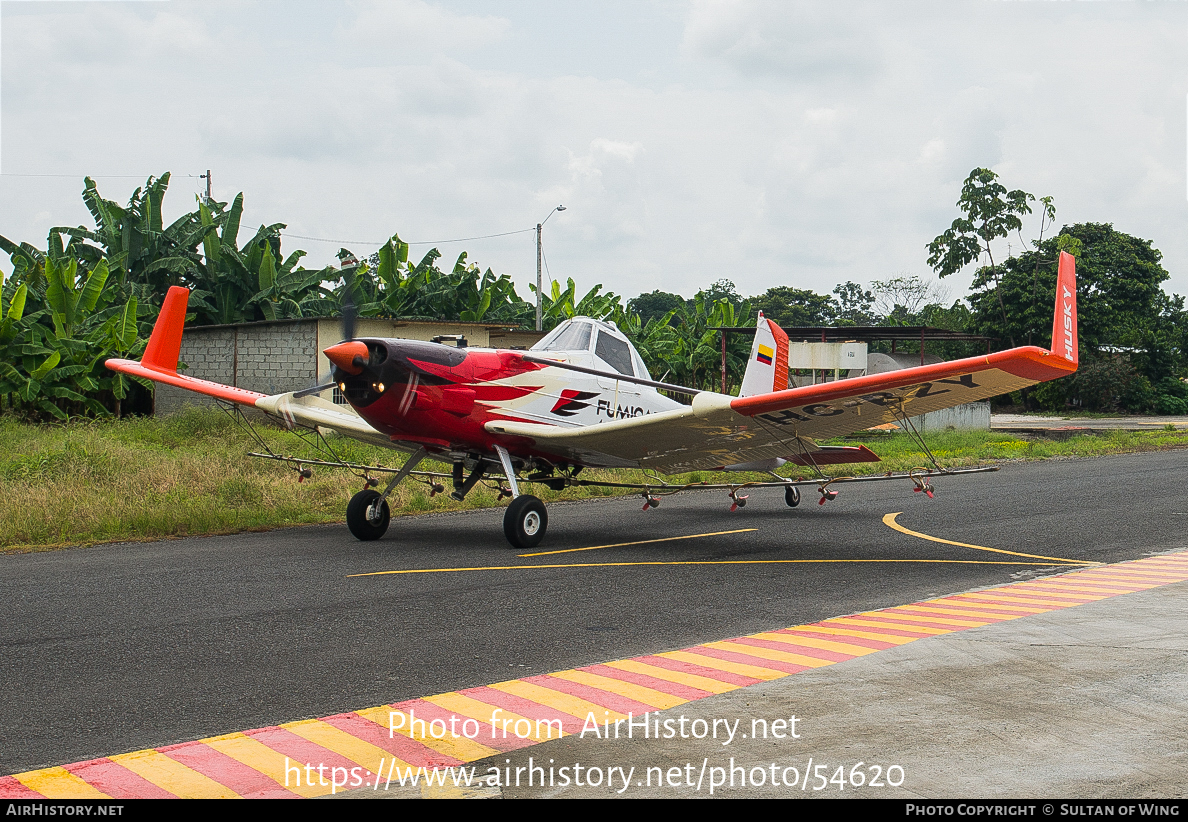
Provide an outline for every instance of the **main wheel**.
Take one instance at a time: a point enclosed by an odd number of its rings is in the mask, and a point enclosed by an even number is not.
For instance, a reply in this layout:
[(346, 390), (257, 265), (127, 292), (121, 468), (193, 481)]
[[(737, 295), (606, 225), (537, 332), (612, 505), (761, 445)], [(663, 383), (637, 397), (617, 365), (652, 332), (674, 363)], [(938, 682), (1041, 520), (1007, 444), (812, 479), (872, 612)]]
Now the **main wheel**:
[(548, 519), (545, 507), (541, 500), (531, 495), (522, 495), (515, 498), (506, 510), (504, 520), (504, 529), (506, 537), (513, 547), (523, 549), (533, 548), (541, 542), (546, 532)]
[(788, 507), (797, 507), (801, 500), (801, 495), (798, 488), (794, 486), (788, 486), (785, 491), (785, 501)]
[(390, 520), (390, 511), (386, 500), (382, 500), (380, 493), (372, 489), (366, 489), (355, 494), (348, 504), (346, 514), (347, 524), (352, 534), (361, 541), (379, 540), (387, 530)]

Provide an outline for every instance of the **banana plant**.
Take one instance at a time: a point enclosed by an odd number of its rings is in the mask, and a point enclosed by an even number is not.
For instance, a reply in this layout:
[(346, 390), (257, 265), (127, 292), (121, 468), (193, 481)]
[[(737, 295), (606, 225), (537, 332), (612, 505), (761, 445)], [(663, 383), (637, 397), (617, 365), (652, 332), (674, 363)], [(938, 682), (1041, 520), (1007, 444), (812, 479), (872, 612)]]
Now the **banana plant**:
[(166, 173), (157, 178), (149, 177), (144, 186), (134, 191), (126, 207), (101, 197), (92, 178), (85, 178), (82, 197), (95, 223), (95, 230), (78, 227), (56, 227), (51, 230), (50, 253), (54, 257), (55, 236), (68, 235), (72, 240), (68, 255), (92, 266), (106, 258), (121, 284), (129, 282), (149, 284), (152, 292), (163, 295), (171, 285), (187, 285), (194, 276), (199, 260), (196, 249), (203, 235), (204, 227), (195, 212), (187, 213), (167, 227), (162, 224), (162, 203), (171, 176)]
[[(559, 283), (555, 280), (551, 282), (550, 290), (543, 295), (541, 303), (542, 307), (542, 323), (545, 330), (550, 329), (565, 320), (578, 316), (585, 316), (602, 320), (609, 319), (622, 310), (621, 299), (613, 293), (599, 294), (604, 286), (597, 284), (580, 299), (576, 298), (576, 286), (572, 278), (568, 278), (566, 290), (562, 290)], [(529, 288), (535, 293), (535, 286)]]
[(120, 305), (113, 289), (107, 289), (110, 271), (105, 259), (81, 276), (77, 259), (58, 264), (52, 257), (45, 257), (44, 268), (46, 283), (43, 308), (26, 314), (29, 292), (26, 283), (15, 289), (0, 326), (0, 344), (5, 355), (0, 363), (0, 394), (8, 395), (14, 406), (29, 414), (66, 419), (71, 412), (110, 413), (98, 398), (111, 395), (117, 411), (130, 386), (126, 376), (107, 371), (102, 362), (110, 353), (137, 355), (145, 344), (138, 332), (138, 301), (134, 295)]

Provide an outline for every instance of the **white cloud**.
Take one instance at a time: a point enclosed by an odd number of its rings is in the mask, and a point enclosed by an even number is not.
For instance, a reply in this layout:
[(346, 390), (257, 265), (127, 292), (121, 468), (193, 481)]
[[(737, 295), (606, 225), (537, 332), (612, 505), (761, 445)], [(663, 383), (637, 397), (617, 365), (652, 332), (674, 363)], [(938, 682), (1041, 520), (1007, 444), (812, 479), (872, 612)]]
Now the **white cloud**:
[[(878, 4), (692, 3), (685, 8), (685, 29), (649, 48), (672, 57), (661, 74), (636, 79), (622, 67), (630, 48), (649, 47), (634, 34), (631, 7), (606, 7), (596, 37), (578, 24), (533, 28), (535, 16), (515, 8), (424, 3), (174, 4), (3, 4), (2, 93), (4, 172), (78, 173), (77, 181), (0, 177), (0, 234), (41, 243), (49, 225), (89, 222), (78, 196), (82, 174), (176, 173), (167, 209), (187, 210), (201, 181), (183, 176), (212, 169), (219, 198), (245, 191), (248, 224), (285, 221), (296, 234), (377, 241), (395, 232), (414, 241), (479, 235), (533, 226), (560, 202), (568, 207), (545, 228), (551, 273), (629, 295), (658, 288), (689, 294), (720, 277), (733, 278), (745, 294), (787, 283), (828, 292), (836, 282), (926, 272), (924, 245), (952, 222), (961, 181), (975, 165), (995, 168), (1007, 186), (1055, 196), (1060, 221), (1104, 221), (1156, 243), (1179, 291), (1188, 290), (1188, 240), (1181, 230), (1185, 213), (1183, 38), (1188, 7), (1181, 4)], [(461, 250), (526, 284), (536, 272), (533, 240), (528, 234), (441, 248), (448, 258)], [(124, 200), (137, 181), (99, 178), (101, 191)], [(288, 241), (310, 249), (310, 265), (328, 262), (338, 245)], [(525, 53), (535, 43), (549, 44), (535, 64)]]

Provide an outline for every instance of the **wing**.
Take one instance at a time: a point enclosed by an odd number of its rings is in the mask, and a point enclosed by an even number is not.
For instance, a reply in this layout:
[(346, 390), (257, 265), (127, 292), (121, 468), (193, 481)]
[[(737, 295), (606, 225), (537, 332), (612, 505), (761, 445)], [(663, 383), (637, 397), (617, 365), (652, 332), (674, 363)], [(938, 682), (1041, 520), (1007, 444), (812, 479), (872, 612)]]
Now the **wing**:
[(329, 428), (347, 436), (385, 447), (412, 450), (415, 444), (406, 449), (369, 425), (357, 415), (315, 396), (297, 398), (291, 393), (268, 395), (178, 374), (177, 367), (189, 290), (176, 286), (170, 288), (141, 361), (110, 359), (104, 364), (109, 369), (186, 389), (240, 405), (253, 407), (293, 424)]
[(1073, 373), (1077, 367), (1075, 258), (1060, 254), (1052, 350), (1028, 346), (977, 357), (827, 383), (737, 398), (710, 392), (699, 393), (688, 408), (576, 429), (503, 421), (486, 423), (489, 432), (528, 439), (534, 449), (582, 464), (651, 468), (667, 473), (709, 469), (779, 457), (791, 458), (817, 450), (815, 440), (839, 436), (913, 416), (996, 396)]

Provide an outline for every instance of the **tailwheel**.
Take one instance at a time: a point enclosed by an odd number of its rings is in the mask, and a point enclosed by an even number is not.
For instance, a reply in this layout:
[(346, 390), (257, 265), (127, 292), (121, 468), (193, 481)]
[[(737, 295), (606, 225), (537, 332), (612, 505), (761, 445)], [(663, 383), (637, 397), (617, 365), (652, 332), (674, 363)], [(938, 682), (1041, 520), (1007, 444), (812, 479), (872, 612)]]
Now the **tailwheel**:
[(541, 542), (546, 532), (548, 519), (545, 507), (541, 500), (531, 495), (520, 495), (513, 500), (506, 510), (504, 520), (504, 529), (506, 537), (513, 547), (520, 549), (533, 548)]
[(352, 534), (361, 541), (379, 540), (387, 530), (390, 520), (390, 512), (388, 504), (379, 492), (369, 488), (355, 494), (348, 503), (346, 517), (348, 526)]
[(788, 486), (785, 491), (785, 502), (788, 507), (796, 507), (800, 504), (801, 496), (799, 489), (794, 486)]

